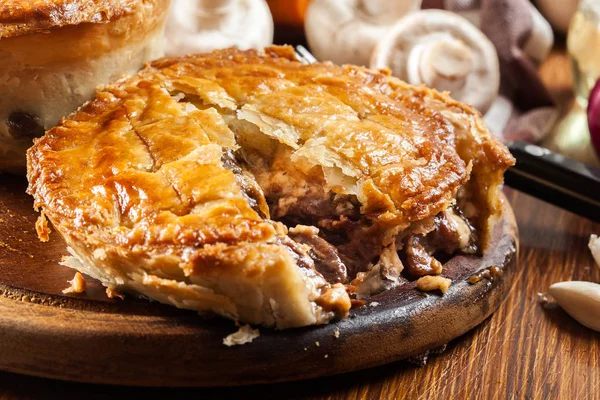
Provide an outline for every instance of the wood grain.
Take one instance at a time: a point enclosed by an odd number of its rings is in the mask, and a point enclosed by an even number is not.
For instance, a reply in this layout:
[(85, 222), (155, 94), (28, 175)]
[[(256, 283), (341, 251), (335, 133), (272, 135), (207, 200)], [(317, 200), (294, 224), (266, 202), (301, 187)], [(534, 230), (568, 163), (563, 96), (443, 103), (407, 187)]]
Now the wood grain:
[(576, 323), (559, 308), (545, 310), (538, 302), (537, 293), (545, 290), (554, 282), (574, 279), (600, 281), (600, 269), (595, 266), (586, 246), (590, 232), (600, 232), (600, 226), (543, 202), (507, 189), (508, 195), (520, 224), (521, 248), (520, 263), (521, 267), (512, 290), (507, 300), (494, 315), (479, 327), (452, 343), (447, 352), (433, 359), (423, 368), (397, 363), (364, 371), (304, 382), (253, 387), (193, 390), (118, 388), (94, 385), (72, 384), (5, 373), (0, 373), (0, 399), (22, 399), (35, 398), (43, 394), (53, 394), (65, 398), (85, 398), (123, 397), (159, 395), (186, 398), (239, 398), (247, 396), (259, 396), (269, 398), (355, 399), (394, 398), (426, 399), (435, 398), (474, 399), (518, 398), (537, 399), (598, 399), (600, 390), (600, 335)]
[[(32, 199), (25, 194), (26, 180), (13, 177), (0, 184), (0, 336), (0, 370), (78, 382), (148, 386), (227, 386), (296, 380), (333, 375), (380, 365), (414, 356), (445, 344), (481, 323), (503, 302), (510, 289), (516, 270), (517, 231), (512, 210), (507, 205), (502, 219), (493, 230), (488, 251), (482, 256), (455, 256), (444, 264), (444, 275), (453, 282), (447, 293), (424, 293), (416, 290), (415, 282), (407, 282), (368, 299), (378, 303), (376, 307), (366, 306), (351, 311), (349, 318), (322, 326), (277, 331), (261, 328), (261, 336), (250, 345), (228, 348), (223, 345), (223, 338), (237, 329), (232, 321), (221, 319), (201, 319), (196, 313), (133, 298), (123, 301), (108, 300), (97, 282), (88, 277), (89, 292), (73, 295), (62, 294), (73, 271), (58, 264), (66, 249), (57, 234), (49, 243), (40, 243), (32, 229), (37, 216), (31, 206)], [(469, 278), (492, 270), (494, 274), (473, 283), (466, 282)]]
[[(506, 189), (519, 223), (521, 243), (520, 271), (510, 294), (503, 306), (482, 325), (452, 343), (447, 352), (432, 360), (423, 368), (397, 363), (364, 371), (304, 382), (239, 388), (186, 390), (178, 389), (149, 389), (73, 384), (0, 372), (0, 400), (47, 398), (69, 399), (142, 398), (153, 396), (186, 399), (234, 399), (258, 397), (262, 398), (361, 399), (438, 399), (600, 399), (600, 335), (580, 325), (558, 308), (545, 310), (538, 302), (537, 293), (546, 290), (551, 283), (566, 280), (585, 280), (600, 282), (600, 269), (595, 265), (586, 245), (591, 233), (600, 233), (600, 225), (596, 224), (531, 197)], [(542, 70), (542, 75), (554, 94), (564, 93), (569, 87), (569, 61), (560, 48)]]

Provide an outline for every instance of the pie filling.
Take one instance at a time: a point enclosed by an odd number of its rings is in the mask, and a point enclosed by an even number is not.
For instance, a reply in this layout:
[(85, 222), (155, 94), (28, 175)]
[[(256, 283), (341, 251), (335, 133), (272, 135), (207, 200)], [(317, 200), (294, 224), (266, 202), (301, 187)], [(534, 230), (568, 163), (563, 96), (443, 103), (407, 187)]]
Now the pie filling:
[[(284, 328), (321, 324), (347, 316), (352, 305), (364, 304), (363, 299), (415, 279), (418, 289), (446, 291), (451, 281), (443, 278), (443, 264), (453, 255), (485, 252), (491, 228), (503, 210), (498, 195), (503, 173), (514, 161), (507, 149), (489, 135), (478, 112), (428, 88), (410, 86), (383, 73), (352, 66), (338, 67), (330, 63), (303, 65), (296, 61), (292, 47), (270, 47), (264, 51), (227, 49), (208, 54), (157, 60), (138, 73), (99, 90), (95, 98), (49, 131), (28, 150), (28, 192), (34, 196), (36, 209), (42, 209), (41, 226), (47, 217), (64, 238), (80, 265), (72, 264), (109, 287), (135, 293), (182, 308), (214, 313), (244, 322)], [(15, 115), (12, 122), (13, 134), (35, 134), (35, 116)]]
[(377, 224), (361, 212), (361, 204), (355, 195), (339, 193), (327, 183), (322, 167), (314, 166), (308, 173), (300, 170), (291, 160), (292, 150), (286, 145), (264, 135), (256, 124), (241, 119), (235, 111), (207, 104), (197, 96), (170, 92), (171, 96), (187, 110), (215, 108), (235, 135), (239, 147), (236, 151), (223, 149), (222, 163), (225, 168), (233, 172), (250, 206), (264, 219), (283, 223), (288, 229), (287, 236), (279, 237), (280, 244), (288, 248), (299, 266), (316, 272), (331, 284), (344, 284), (348, 292), (355, 298), (362, 299), (424, 276), (442, 274), (442, 264), (454, 254), (474, 254), (479, 251), (478, 238), (474, 224), (462, 213), (461, 205), (474, 206), (465, 199), (465, 189), (460, 190), (452, 205), (433, 217), (415, 222), (406, 229), (400, 230)]
[(317, 165), (301, 171), (292, 159), (292, 148), (265, 134), (257, 123), (240, 117), (240, 113), (205, 101), (197, 96), (170, 90), (169, 94), (187, 111), (214, 108), (222, 117), (235, 136), (237, 150), (223, 149), (222, 166), (233, 172), (249, 204), (262, 219), (283, 223), (287, 228), (287, 236), (278, 237), (279, 244), (288, 248), (299, 266), (321, 275), (331, 285), (344, 284), (351, 297), (362, 299), (424, 276), (442, 274), (442, 264), (455, 254), (474, 254), (480, 252), (479, 239), (476, 231), (477, 221), (466, 217), (461, 207), (474, 208), (468, 197), (468, 184), (459, 190), (451, 206), (432, 217), (414, 222), (404, 229), (380, 225), (361, 212), (361, 204), (356, 195), (344, 193), (343, 177), (341, 187), (331, 187), (322, 167)]
[(288, 229), (287, 237), (281, 238), (281, 244), (288, 247), (294, 255), (299, 267), (314, 269), (330, 284), (345, 284), (347, 290), (359, 298), (365, 298), (396, 286), (403, 282), (414, 280), (427, 275), (438, 275), (442, 273), (442, 264), (454, 254), (475, 254), (479, 250), (476, 229), (459, 207), (463, 199), (457, 198), (450, 207), (431, 218), (415, 222), (406, 229), (400, 231), (379, 225), (361, 213), (361, 204), (355, 195), (340, 194), (329, 188), (320, 169), (314, 167), (309, 175), (299, 171), (289, 159), (290, 153), (280, 144), (270, 159), (247, 148), (224, 152), (222, 159), (223, 165), (234, 173), (250, 204), (263, 218), (283, 223)]

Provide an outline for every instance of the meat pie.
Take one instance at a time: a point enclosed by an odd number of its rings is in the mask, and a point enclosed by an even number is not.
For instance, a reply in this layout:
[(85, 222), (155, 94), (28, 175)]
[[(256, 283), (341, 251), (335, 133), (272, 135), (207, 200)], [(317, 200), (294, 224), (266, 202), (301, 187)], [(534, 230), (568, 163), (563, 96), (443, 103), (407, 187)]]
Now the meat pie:
[(352, 298), (364, 298), (418, 277), (443, 274), (443, 255), (485, 253), (491, 229), (503, 210), (499, 193), (505, 169), (515, 162), (506, 148), (489, 134), (478, 111), (431, 89), (411, 86), (381, 71), (322, 63), (304, 65), (296, 61), (292, 47), (273, 47), (261, 51), (226, 49), (212, 53), (157, 60), (136, 75), (99, 90), (95, 98), (49, 131), (28, 152), (29, 191), (42, 218), (47, 218), (69, 246), (72, 267), (121, 292), (133, 292), (183, 308), (214, 313), (248, 323), (284, 328), (321, 324), (348, 315)]

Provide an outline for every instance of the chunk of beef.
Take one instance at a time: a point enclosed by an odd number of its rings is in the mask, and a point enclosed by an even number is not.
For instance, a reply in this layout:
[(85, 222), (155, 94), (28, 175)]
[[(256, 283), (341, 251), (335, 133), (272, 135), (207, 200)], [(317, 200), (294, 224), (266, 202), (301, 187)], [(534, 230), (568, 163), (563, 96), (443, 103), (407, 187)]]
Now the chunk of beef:
[(433, 275), (441, 273), (442, 265), (433, 254), (438, 253), (454, 254), (459, 251), (470, 255), (476, 251), (474, 236), (474, 230), (466, 218), (461, 215), (459, 211), (450, 208), (434, 216), (432, 230), (426, 231), (411, 230), (411, 234), (402, 239), (404, 247), (404, 255), (406, 270), (411, 277), (419, 277), (427, 275)]
[(246, 173), (240, 165), (237, 160), (234, 152), (230, 150), (226, 150), (222, 155), (221, 160), (225, 168), (233, 172), (243, 192), (246, 196), (249, 204), (258, 214), (261, 218), (269, 218), (268, 207), (266, 203), (265, 196), (263, 191), (252, 176)]
[(426, 236), (416, 235), (409, 235), (406, 240), (404, 246), (404, 264), (408, 273), (413, 277), (419, 277), (427, 275), (433, 275), (440, 274), (442, 270), (442, 264), (432, 256), (426, 247), (427, 241)]
[(342, 261), (335, 247), (322, 238), (318, 236), (319, 231), (317, 228), (301, 225), (299, 225), (289, 230), (289, 236), (295, 241), (310, 247), (309, 255), (314, 261), (316, 270), (330, 283), (345, 283), (348, 277), (346, 267)]

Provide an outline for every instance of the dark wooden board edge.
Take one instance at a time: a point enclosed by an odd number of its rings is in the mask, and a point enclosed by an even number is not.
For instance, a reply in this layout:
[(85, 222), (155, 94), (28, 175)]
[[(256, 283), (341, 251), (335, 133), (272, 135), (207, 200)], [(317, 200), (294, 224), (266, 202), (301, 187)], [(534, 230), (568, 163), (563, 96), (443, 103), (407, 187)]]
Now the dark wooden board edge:
[[(502, 221), (496, 226), (490, 251), (481, 258), (457, 256), (445, 264), (445, 271), (457, 278), (446, 295), (419, 293), (413, 286), (385, 292), (369, 300), (380, 304), (376, 307), (365, 307), (353, 311), (350, 318), (329, 325), (282, 331), (260, 329), (262, 335), (251, 344), (227, 348), (221, 340), (236, 329), (230, 321), (201, 319), (196, 314), (146, 302), (124, 302), (113, 304), (98, 301), (56, 297), (0, 285), (0, 352), (0, 369), (23, 374), (80, 382), (142, 386), (202, 387), (244, 385), (299, 380), (343, 373), (381, 365), (413, 356), (446, 343), (472, 329), (488, 317), (503, 301), (510, 289), (517, 265), (518, 235), (513, 213), (505, 200), (506, 208)], [(492, 266), (499, 268), (502, 272), (492, 280), (484, 279), (474, 284), (467, 283), (467, 277)], [(340, 333), (339, 339), (333, 335), (337, 329)]]

